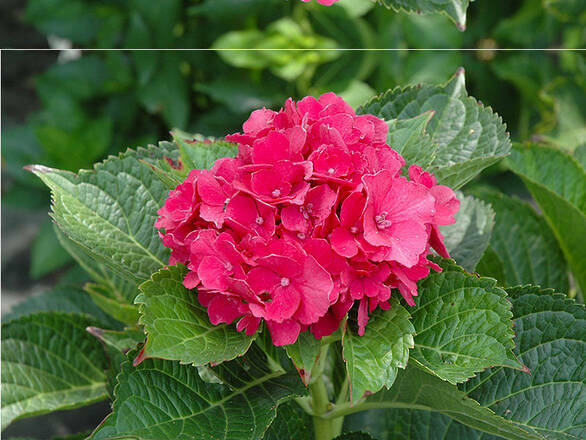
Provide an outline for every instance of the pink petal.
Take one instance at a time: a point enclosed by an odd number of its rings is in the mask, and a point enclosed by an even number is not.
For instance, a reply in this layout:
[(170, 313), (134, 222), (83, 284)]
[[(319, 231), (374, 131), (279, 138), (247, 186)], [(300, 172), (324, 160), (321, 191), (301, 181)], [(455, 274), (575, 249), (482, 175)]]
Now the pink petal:
[(211, 290), (216, 290), (223, 291), (227, 289), (228, 285), (227, 281), (226, 266), (224, 262), (214, 256), (207, 256), (202, 259), (200, 264), (199, 264), (197, 273), (204, 287)]
[(208, 305), (208, 314), (210, 321), (213, 325), (217, 325), (221, 323), (230, 323), (240, 316), (241, 314), (238, 308), (238, 304), (236, 301), (229, 299), (223, 295), (217, 293)]
[(273, 292), (271, 296), (271, 302), (266, 303), (265, 308), (265, 319), (281, 322), (292, 317), (299, 307), (301, 302), (301, 294), (295, 287), (291, 286), (284, 287), (278, 286)]
[(280, 346), (293, 344), (297, 339), (299, 335), (301, 328), (300, 324), (297, 322), (292, 320), (288, 320), (281, 323), (278, 323), (274, 321), (266, 321), (266, 325), (271, 335), (274, 346)]
[(354, 236), (346, 229), (340, 227), (335, 229), (330, 236), (330, 241), (333, 249), (340, 255), (344, 257), (350, 258), (357, 254), (358, 248)]
[(316, 339), (320, 339), (323, 337), (328, 336), (337, 330), (339, 326), (339, 322), (331, 312), (329, 312), (319, 319), (316, 323), (311, 325), (311, 331)]
[(364, 297), (360, 302), (357, 318), (358, 324), (358, 335), (363, 337), (366, 325), (368, 321), (368, 297)]

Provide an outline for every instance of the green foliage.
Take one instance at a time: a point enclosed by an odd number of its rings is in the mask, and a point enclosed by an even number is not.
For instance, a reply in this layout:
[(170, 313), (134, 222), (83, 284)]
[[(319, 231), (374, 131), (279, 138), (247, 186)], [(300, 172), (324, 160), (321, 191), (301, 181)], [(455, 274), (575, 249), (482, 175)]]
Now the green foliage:
[(516, 353), (532, 374), (521, 374), (511, 369), (495, 368), (481, 374), (461, 386), (467, 395), (528, 431), (547, 438), (578, 439), (586, 436), (586, 386), (584, 382), (586, 367), (583, 361), (586, 354), (586, 312), (583, 305), (576, 304), (563, 295), (531, 286), (506, 289), (513, 303), (517, 341)]
[(524, 146), (519, 146), (515, 148), (508, 163), (514, 172), (522, 177), (525, 184), (538, 204), (555, 236), (568, 262), (578, 286), (582, 292), (586, 292), (586, 248), (577, 237), (586, 237), (586, 170), (574, 159), (570, 155), (554, 148), (531, 144)]
[(236, 331), (234, 325), (214, 325), (209, 322), (207, 310), (197, 302), (196, 291), (187, 289), (182, 285), (187, 269), (182, 266), (172, 266), (153, 274), (151, 281), (146, 282), (140, 286), (141, 294), (136, 299), (136, 303), (140, 304), (140, 324), (144, 325), (147, 336), (147, 342), (140, 354), (140, 359), (153, 357), (180, 361), (184, 364), (203, 365), (210, 363), (218, 364), (226, 360), (230, 360), (245, 353), (255, 338)]
[(119, 328), (121, 323), (102, 311), (92, 300), (90, 296), (80, 288), (73, 286), (58, 286), (50, 290), (31, 297), (13, 307), (10, 312), (2, 316), (2, 321), (5, 323), (15, 319), (39, 312), (59, 312), (89, 315), (101, 325), (110, 328)]
[[(257, 348), (249, 350), (248, 355), (212, 368), (221, 384), (214, 384), (201, 380), (195, 367), (158, 359), (148, 359), (133, 369), (131, 359), (136, 353), (128, 355), (130, 360), (125, 363), (119, 376), (113, 412), (95, 432), (91, 438), (95, 440), (117, 437), (136, 437), (157, 440), (167, 439), (218, 438), (243, 440), (260, 438), (276, 416), (277, 406), (295, 395), (303, 394), (303, 387), (296, 372), (272, 371), (268, 368), (265, 355)], [(143, 404), (144, 400), (152, 403), (147, 406)]]
[(512, 350), (514, 346), (513, 337), (511, 304), (506, 300), (506, 293), (496, 286), (496, 281), (489, 278), (478, 278), (447, 262), (443, 262), (442, 267), (444, 272), (431, 274), (420, 283), (418, 296), (412, 314), (413, 324), (416, 333), (415, 346), (410, 356), (418, 361), (432, 373), (451, 383), (463, 382), (484, 369), (497, 365), (515, 368), (523, 367), (513, 355)]
[(441, 226), (440, 230), (444, 236), (444, 243), (451, 257), (466, 270), (473, 271), (487, 247), (490, 240), (494, 225), (494, 220), (495, 214), (489, 205), (471, 196), (465, 196), (461, 193), (457, 193), (458, 197), (461, 203), (458, 211), (455, 215), (456, 222), (452, 225)]
[[(478, 270), (482, 275), (494, 277), (504, 286), (513, 286), (528, 283), (567, 292), (569, 288), (566, 262), (554, 236), (543, 217), (539, 216), (530, 205), (521, 201), (516, 198), (512, 198), (493, 190), (476, 191), (476, 194), (492, 206), (496, 214), (496, 222), (490, 242), (492, 252), (484, 255), (483, 261)], [(489, 266), (497, 264), (502, 268), (503, 274), (497, 269), (493, 269)]]
[(53, 226), (48, 219), (41, 228), (34, 242), (31, 251), (31, 261), (30, 274), (32, 278), (37, 279), (42, 277), (58, 269), (71, 262), (71, 256), (60, 244), (53, 230)]
[[(393, 387), (389, 391), (385, 390), (367, 398), (362, 408), (358, 407), (355, 409), (369, 409), (348, 418), (345, 428), (349, 431), (365, 428), (381, 439), (390, 438), (396, 438), (387, 430), (394, 428), (392, 424), (385, 426), (388, 422), (396, 419), (386, 415), (394, 412), (401, 413), (400, 408), (415, 408), (420, 411), (439, 413), (455, 421), (487, 433), (503, 437), (509, 440), (535, 439), (540, 438), (518, 427), (509, 421), (497, 415), (491, 410), (482, 406), (455, 387), (418, 367), (416, 362), (410, 363), (406, 369), (400, 371)], [(398, 420), (409, 426), (409, 418)], [(435, 431), (435, 427), (427, 425), (427, 431)], [(387, 412), (379, 410), (389, 409)]]
[(94, 325), (95, 321), (82, 316), (55, 312), (40, 312), (34, 314), (13, 319), (2, 325), (2, 429), (18, 418), (47, 413), (55, 410), (74, 408), (106, 399), (105, 374), (107, 364), (102, 347), (85, 329), (89, 325)]
[(164, 248), (153, 226), (156, 218), (156, 211), (162, 204), (167, 194), (166, 189), (150, 168), (136, 159), (132, 154), (124, 154), (117, 158), (111, 158), (102, 163), (96, 165), (93, 171), (82, 171), (77, 175), (64, 171), (56, 170), (40, 166), (31, 166), (29, 169), (51, 188), (53, 195), (53, 217), (61, 230), (85, 253), (132, 281), (139, 282), (148, 279), (152, 273), (164, 265), (168, 258), (168, 250)]
[[(361, 107), (357, 112), (373, 114), (387, 121), (407, 119), (432, 111), (433, 115), (427, 124), (426, 131), (431, 137), (431, 148), (435, 149), (429, 168), (437, 177), (440, 183), (456, 188), (460, 187), (469, 181), (483, 169), (495, 163), (507, 155), (510, 149), (510, 142), (501, 119), (492, 112), (490, 108), (485, 108), (474, 99), (468, 96), (465, 89), (463, 71), (461, 70), (444, 86), (416, 86), (394, 89), (374, 98)], [(407, 154), (404, 159), (411, 164), (415, 158)], [(411, 129), (421, 131), (419, 124), (411, 124)]]
[(466, 29), (466, 12), (471, 0), (377, 0), (381, 3), (398, 11), (406, 11), (412, 13), (443, 13), (450, 17), (458, 27), (462, 31)]
[(296, 342), (293, 344), (286, 346), (286, 351), (288, 355), (298, 371), (304, 384), (308, 385), (311, 380), (313, 372), (320, 355), (321, 343), (309, 332), (305, 332), (300, 334)]
[[(356, 329), (349, 325), (343, 335), (343, 355), (345, 360), (349, 383), (351, 402), (355, 402), (362, 398), (367, 391), (369, 394), (378, 392), (383, 386), (388, 389), (393, 385), (399, 368), (405, 368), (409, 357), (409, 349), (413, 347), (413, 338), (415, 330), (409, 319), (409, 314), (406, 309), (401, 306), (398, 301), (393, 299), (389, 311), (379, 310), (371, 315), (364, 336), (358, 336)], [(370, 358), (370, 362), (363, 361)]]

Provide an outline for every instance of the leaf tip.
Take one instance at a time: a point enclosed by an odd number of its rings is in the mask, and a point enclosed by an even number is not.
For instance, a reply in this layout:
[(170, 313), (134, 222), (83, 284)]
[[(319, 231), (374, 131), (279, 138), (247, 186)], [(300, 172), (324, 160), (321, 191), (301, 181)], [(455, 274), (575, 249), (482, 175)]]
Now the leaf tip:
[(102, 334), (103, 336), (104, 331), (103, 329), (91, 326), (87, 326), (85, 330), (93, 336), (101, 340)]
[(143, 347), (140, 351), (139, 353), (133, 361), (133, 366), (136, 367), (146, 359), (147, 357), (145, 354), (145, 347)]
[(32, 165), (27, 165), (23, 166), (23, 169), (32, 173), (36, 175), (50, 172), (53, 170), (50, 168), (42, 165), (34, 164), (30, 164)]

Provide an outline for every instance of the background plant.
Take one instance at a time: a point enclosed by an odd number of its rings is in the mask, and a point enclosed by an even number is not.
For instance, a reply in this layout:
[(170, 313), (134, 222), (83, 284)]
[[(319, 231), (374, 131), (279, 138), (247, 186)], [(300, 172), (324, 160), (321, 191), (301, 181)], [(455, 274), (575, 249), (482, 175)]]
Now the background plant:
[[(421, 161), (422, 152), (436, 151), (426, 164), (443, 182), (465, 190), (456, 224), (443, 230), (455, 261), (468, 270), (499, 279), (479, 277), (446, 260), (440, 262), (445, 270), (420, 282), (417, 307), (407, 310), (395, 300), (391, 310), (372, 317), (364, 337), (357, 337), (353, 315), (340, 333), (319, 343), (309, 336), (284, 350), (271, 345), (265, 332), (246, 342), (230, 325), (212, 326), (191, 293), (180, 284), (184, 273), (182, 267), (163, 268), (167, 256), (152, 226), (157, 210), (175, 181), (177, 158), (202, 168), (225, 150), (175, 131), (174, 142), (128, 152), (78, 174), (37, 166), (29, 168), (53, 190), (53, 212), (61, 242), (94, 279), (84, 291), (51, 292), (24, 304), (3, 320), (3, 421), (83, 405), (106, 398), (114, 390), (113, 414), (93, 433), (93, 438), (119, 437), (162, 438), (215, 435), (227, 438), (305, 438), (312, 417), (318, 438), (328, 438), (341, 431), (367, 430), (376, 438), (443, 436), (471, 439), (486, 434), (508, 438), (545, 438), (562, 433), (569, 439), (584, 435), (584, 367), (585, 327), (583, 306), (552, 290), (579, 293), (584, 286), (583, 249), (574, 236), (583, 236), (586, 223), (584, 193), (585, 172), (579, 147), (575, 156), (555, 146), (515, 144), (505, 165), (517, 174), (540, 208), (541, 215), (531, 206), (490, 186), (490, 177), (468, 183), (476, 174), (507, 156), (511, 147), (499, 118), (465, 92), (462, 70), (446, 85), (394, 89), (359, 108), (387, 120), (391, 128), (389, 142), (410, 161)], [(158, 346), (160, 359), (147, 359), (137, 367), (131, 366), (144, 337), (137, 316), (148, 332), (150, 350)], [(211, 365), (208, 359), (231, 359), (235, 353), (247, 353), (234, 360)], [(298, 372), (309, 385), (309, 397)]]

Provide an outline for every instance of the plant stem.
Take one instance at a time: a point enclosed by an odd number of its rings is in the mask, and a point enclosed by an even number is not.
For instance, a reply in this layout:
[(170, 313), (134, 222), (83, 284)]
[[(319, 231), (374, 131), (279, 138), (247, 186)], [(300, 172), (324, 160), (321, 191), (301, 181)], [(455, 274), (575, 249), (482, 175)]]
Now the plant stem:
[(314, 416), (313, 417), (315, 436), (316, 440), (332, 440), (336, 434), (333, 430), (333, 419), (325, 419), (320, 416), (329, 410), (330, 403), (326, 387), (322, 377), (320, 376), (309, 386), (312, 399), (312, 404)]

